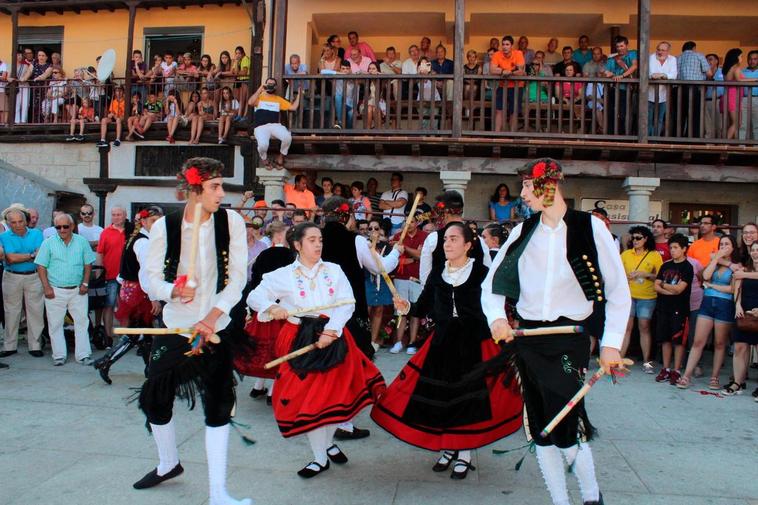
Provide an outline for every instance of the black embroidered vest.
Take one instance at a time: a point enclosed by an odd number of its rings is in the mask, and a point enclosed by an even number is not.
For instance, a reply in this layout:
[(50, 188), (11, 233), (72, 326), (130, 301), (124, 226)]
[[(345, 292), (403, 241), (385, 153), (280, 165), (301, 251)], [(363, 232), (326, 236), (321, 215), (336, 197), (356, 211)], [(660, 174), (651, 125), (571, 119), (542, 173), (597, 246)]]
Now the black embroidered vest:
[[(227, 210), (222, 208), (213, 215), (214, 221), (214, 234), (216, 251), (217, 277), (216, 293), (221, 292), (228, 283), (229, 277), (229, 254), (230, 236)], [(176, 278), (181, 252), (181, 228), (183, 216), (183, 212), (176, 212), (166, 216), (167, 243), (164, 266), (164, 278), (166, 282), (173, 283)]]
[(146, 235), (139, 233), (133, 239), (129, 239), (122, 254), (119, 274), (122, 279), (129, 281), (137, 282), (140, 266), (134, 251), (134, 246), (138, 240), (147, 239)]
[(322, 259), (339, 265), (345, 274), (351, 286), (356, 301), (355, 306), (354, 316), (364, 318), (368, 317), (368, 313), (365, 287), (364, 274), (357, 257), (355, 242), (356, 235), (345, 228), (345, 226), (337, 222), (327, 222), (322, 230), (323, 240)]
[[(567, 259), (572, 270), (584, 293), (587, 300), (602, 303), (605, 299), (602, 274), (599, 267), (597, 250), (594, 239), (590, 213), (568, 209), (563, 219), (567, 227), (566, 240)], [(520, 282), (518, 270), (518, 261), (540, 221), (541, 213), (537, 213), (523, 223), (520, 235), (508, 248), (505, 257), (499, 266), (493, 278), (493, 293), (503, 295), (517, 302), (520, 292)]]

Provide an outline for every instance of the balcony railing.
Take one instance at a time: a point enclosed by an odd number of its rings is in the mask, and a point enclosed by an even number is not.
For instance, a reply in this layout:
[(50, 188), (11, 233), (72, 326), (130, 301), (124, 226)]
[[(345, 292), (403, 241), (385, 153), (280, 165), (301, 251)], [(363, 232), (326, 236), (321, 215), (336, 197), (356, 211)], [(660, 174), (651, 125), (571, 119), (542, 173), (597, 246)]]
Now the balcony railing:
[[(640, 128), (646, 130), (648, 141), (656, 143), (758, 145), (758, 82), (692, 81), (650, 81), (648, 97), (640, 97), (638, 79), (577, 78), (524, 76), (504, 78), (484, 75), (466, 75), (463, 80), (462, 96), (454, 96), (453, 75), (337, 75), (287, 76), (285, 95), (291, 99), (300, 91), (302, 104), (288, 119), (290, 127), (295, 134), (316, 135), (453, 136), (455, 100), (461, 101), (460, 131), (462, 137), (511, 137), (573, 139), (582, 140), (639, 141)], [(92, 80), (72, 80), (17, 83), (7, 85), (6, 93), (16, 107), (8, 112), (9, 123), (34, 125), (66, 123), (75, 118), (84, 99), (90, 99), (98, 118), (105, 117), (116, 86), (123, 86), (123, 78), (105, 84)], [(181, 81), (177, 80), (134, 83), (125, 95), (129, 113), (132, 92), (140, 92), (143, 104), (149, 93), (155, 93), (162, 102), (172, 89), (182, 105), (179, 113), (185, 113), (192, 93), (210, 85), (208, 99), (218, 106), (222, 87), (228, 86), (241, 104), (240, 116), (244, 114), (249, 93), (245, 84), (235, 88), (235, 81), (220, 82)], [(648, 109), (648, 123), (640, 126), (638, 114), (640, 98)], [(220, 116), (217, 106), (216, 115), (204, 115), (207, 122)]]

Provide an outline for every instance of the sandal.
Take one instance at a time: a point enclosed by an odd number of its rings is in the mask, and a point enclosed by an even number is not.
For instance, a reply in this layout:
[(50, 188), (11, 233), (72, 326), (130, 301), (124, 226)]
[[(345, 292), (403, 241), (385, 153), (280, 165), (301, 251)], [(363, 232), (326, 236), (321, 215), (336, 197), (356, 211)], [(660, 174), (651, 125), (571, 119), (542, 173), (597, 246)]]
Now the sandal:
[(676, 382), (676, 387), (680, 389), (687, 389), (690, 387), (691, 383), (690, 378), (685, 376), (683, 376)]
[(733, 381), (732, 381), (726, 386), (725, 386), (721, 393), (727, 396), (732, 396), (742, 394), (744, 388), (739, 384)]
[(721, 386), (718, 377), (711, 377), (710, 381), (708, 386), (710, 390), (720, 390)]

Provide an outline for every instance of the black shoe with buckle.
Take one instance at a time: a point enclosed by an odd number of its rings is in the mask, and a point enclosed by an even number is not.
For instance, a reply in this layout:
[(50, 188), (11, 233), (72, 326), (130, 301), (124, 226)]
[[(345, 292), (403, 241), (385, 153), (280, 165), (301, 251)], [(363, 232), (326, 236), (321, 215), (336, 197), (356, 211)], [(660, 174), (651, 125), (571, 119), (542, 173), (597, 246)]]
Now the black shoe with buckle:
[(253, 388), (251, 391), (249, 396), (254, 399), (256, 399), (264, 395), (268, 392), (268, 389), (266, 388), (259, 389)]
[(599, 493), (599, 499), (596, 501), (587, 501), (583, 502), (583, 505), (604, 505), (604, 501), (603, 498), (602, 493)]
[(475, 471), (475, 467), (471, 463), (471, 462), (459, 459), (456, 459), (453, 464), (452, 474), (451, 472), (450, 478), (456, 480), (460, 480), (465, 479), (469, 470)]
[(457, 451), (452, 452), (450, 451), (443, 451), (442, 455), (435, 464), (432, 469), (435, 472), (442, 472), (447, 470), (452, 462), (452, 461), (456, 459), (458, 455)]
[(314, 461), (310, 463), (303, 468), (297, 472), (297, 475), (303, 478), (308, 479), (313, 477), (329, 469), (330, 465), (329, 461), (323, 466), (318, 463)]
[(154, 469), (137, 482), (133, 484), (134, 489), (145, 489), (153, 487), (165, 481), (181, 475), (184, 470), (180, 463), (178, 463), (174, 468), (164, 475), (158, 475), (157, 468)]
[(337, 445), (333, 445), (327, 449), (327, 456), (333, 463), (338, 464), (344, 464), (348, 462), (348, 458), (340, 449)]
[(338, 440), (352, 440), (365, 438), (370, 436), (370, 431), (366, 429), (362, 429), (354, 427), (352, 432), (338, 428), (335, 433), (334, 438)]

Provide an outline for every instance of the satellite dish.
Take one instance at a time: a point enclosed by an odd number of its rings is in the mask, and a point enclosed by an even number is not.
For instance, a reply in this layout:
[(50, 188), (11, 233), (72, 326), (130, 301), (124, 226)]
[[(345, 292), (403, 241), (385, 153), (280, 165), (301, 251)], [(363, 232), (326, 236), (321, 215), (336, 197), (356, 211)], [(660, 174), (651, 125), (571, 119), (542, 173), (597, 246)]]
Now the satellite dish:
[(104, 81), (108, 79), (112, 73), (114, 67), (116, 62), (116, 53), (114, 49), (107, 49), (102, 55), (98, 64), (97, 71), (97, 79), (100, 81)]

